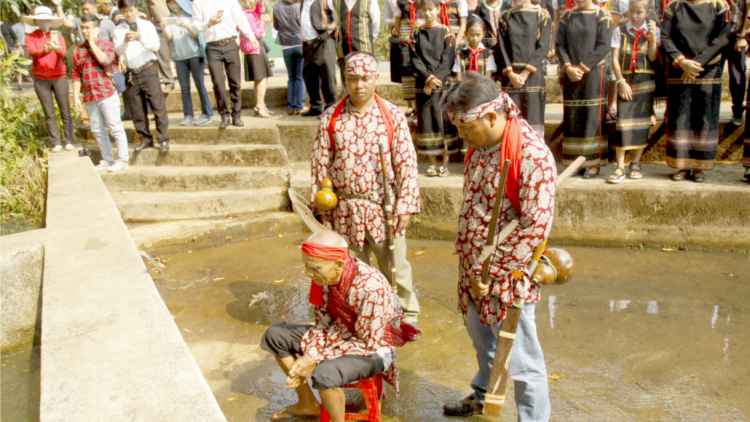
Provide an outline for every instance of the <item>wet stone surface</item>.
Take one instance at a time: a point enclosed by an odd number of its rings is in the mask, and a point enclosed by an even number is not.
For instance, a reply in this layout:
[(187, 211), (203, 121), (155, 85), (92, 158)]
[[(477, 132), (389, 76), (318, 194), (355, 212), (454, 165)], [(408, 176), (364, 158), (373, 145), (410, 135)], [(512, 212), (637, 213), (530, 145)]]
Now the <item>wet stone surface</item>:
[(0, 395), (0, 422), (32, 422), (39, 421), (40, 387), (40, 348), (32, 348), (30, 343), (27, 349), (13, 353), (3, 354), (1, 359), (0, 376), (1, 380)]
[[(545, 287), (536, 311), (536, 321), (550, 376), (558, 379), (550, 381), (552, 421), (750, 421), (750, 259), (749, 255), (649, 250), (570, 248), (577, 263), (577, 273), (569, 285)], [(312, 320), (299, 248), (307, 233), (159, 258), (166, 266), (168, 281), (147, 264), (175, 321), (229, 421), (267, 421), (275, 410), (297, 401), (293, 391), (284, 390), (285, 377), (271, 356), (257, 346), (267, 326), (276, 322), (304, 323)], [(384, 421), (420, 422), (456, 420), (442, 416), (442, 403), (459, 399), (471, 392), (469, 384), (476, 371), (475, 354), (456, 307), (457, 256), (453, 255), (453, 242), (409, 240), (409, 252), (422, 309), (419, 321), (423, 338), (397, 351), (403, 394), (399, 401), (389, 386), (383, 408)], [(358, 392), (347, 392), (350, 411), (364, 404)], [(516, 406), (510, 399), (503, 420), (516, 421)], [(423, 249), (425, 253), (414, 258), (410, 255)], [(484, 420), (477, 417), (460, 420)]]

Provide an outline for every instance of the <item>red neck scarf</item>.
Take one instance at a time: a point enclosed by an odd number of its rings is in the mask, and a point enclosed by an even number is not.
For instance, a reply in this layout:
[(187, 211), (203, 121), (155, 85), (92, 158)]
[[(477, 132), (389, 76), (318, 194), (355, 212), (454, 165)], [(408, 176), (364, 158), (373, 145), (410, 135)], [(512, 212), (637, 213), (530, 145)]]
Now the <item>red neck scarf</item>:
[(484, 48), (478, 46), (477, 50), (473, 50), (469, 49), (470, 55), (470, 57), (468, 71), (478, 73), (480, 72), (478, 61), (478, 55), (484, 51)]
[[(332, 247), (314, 243), (304, 242), (302, 245), (302, 252), (310, 256), (330, 260), (341, 260), (348, 263), (350, 258), (348, 254), (348, 248), (344, 247)], [(323, 305), (323, 287), (318, 285), (314, 282), (311, 282), (311, 286), (309, 298), (309, 302), (315, 306), (319, 306)]]
[(335, 285), (329, 286), (328, 303), (328, 309), (330, 313), (334, 318), (338, 318), (347, 328), (352, 333), (356, 333), (355, 325), (357, 318), (357, 312), (348, 304), (347, 299), (348, 293), (352, 286), (354, 279), (358, 273), (358, 262), (355, 258), (347, 257), (346, 264), (339, 283)]
[[(511, 117), (507, 119), (506, 127), (502, 136), (500, 171), (503, 171), (505, 159), (510, 159), (511, 161), (505, 188), (506, 194), (508, 199), (519, 214), (521, 213), (520, 198), (520, 172), (522, 143), (521, 128), (516, 117)], [(475, 151), (470, 147), (467, 152), (465, 162), (468, 162)]]
[(441, 15), (442, 23), (446, 26), (450, 27), (449, 15), (448, 12), (447, 7), (448, 9), (448, 3), (442, 3), (441, 1)]
[[(416, 1), (414, 2), (407, 2), (409, 6), (409, 10), (410, 28), (412, 30), (416, 27), (417, 19), (417, 10)], [(410, 38), (411, 36), (411, 31), (410, 33)]]
[(631, 53), (630, 62), (630, 71), (634, 73), (637, 68), (638, 54), (638, 45), (640, 40), (644, 37), (647, 41), (651, 41), (650, 37), (647, 35), (647, 31), (643, 29), (635, 30), (633, 48)]

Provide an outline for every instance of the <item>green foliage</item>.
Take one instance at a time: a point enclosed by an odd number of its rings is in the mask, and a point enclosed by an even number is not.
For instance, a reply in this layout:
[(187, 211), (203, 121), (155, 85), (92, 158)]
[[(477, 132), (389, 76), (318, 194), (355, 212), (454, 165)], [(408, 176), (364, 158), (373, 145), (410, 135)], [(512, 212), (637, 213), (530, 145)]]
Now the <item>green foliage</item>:
[[(0, 61), (0, 102), (4, 111), (0, 115), (0, 128), (2, 128), (0, 158), (0, 208), (2, 221), (13, 219), (20, 219), (28, 221), (41, 221), (44, 213), (44, 205), (46, 194), (46, 179), (47, 163), (45, 147), (46, 128), (43, 113), (39, 104), (24, 96), (11, 95), (11, 79), (16, 72), (28, 74), (27, 70), (20, 67), (30, 65), (31, 61), (22, 57), (16, 51)], [(0, 46), (4, 47), (4, 43), (0, 42)]]

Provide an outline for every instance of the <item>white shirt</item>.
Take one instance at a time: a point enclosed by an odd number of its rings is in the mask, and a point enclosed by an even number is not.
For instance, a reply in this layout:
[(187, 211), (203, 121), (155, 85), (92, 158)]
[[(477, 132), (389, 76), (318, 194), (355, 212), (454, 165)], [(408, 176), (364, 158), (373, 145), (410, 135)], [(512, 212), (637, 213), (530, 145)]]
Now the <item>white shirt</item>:
[[(301, 14), (301, 37), (302, 41), (309, 41), (318, 38), (319, 34), (312, 24), (310, 9), (314, 0), (303, 0), (303, 6)], [(326, 10), (336, 13), (332, 7), (331, 0), (320, 0), (324, 1)]]
[(385, 21), (387, 26), (390, 21), (396, 17), (400, 17), (400, 11), (395, 0), (384, 0), (384, 8), (383, 17)]
[[(493, 72), (493, 73), (497, 71), (497, 66), (493, 55), (492, 54), (485, 60), (485, 71)], [(460, 55), (456, 55), (456, 59), (452, 71), (455, 73), (462, 73), (463, 69), (462, 68)], [(477, 48), (482, 48), (486, 50), (486, 48), (482, 42), (480, 42)], [(463, 50), (472, 50), (467, 43)]]
[(125, 63), (129, 69), (137, 69), (144, 66), (147, 62), (158, 60), (155, 52), (159, 50), (160, 46), (159, 37), (154, 26), (151, 22), (138, 18), (136, 23), (141, 37), (141, 41), (126, 41), (125, 36), (130, 30), (127, 23), (122, 23), (115, 28), (113, 41), (115, 45), (115, 50), (116, 54), (124, 58)]
[[(249, 39), (257, 39), (251, 29), (246, 16), (236, 0), (195, 0), (193, 3), (193, 14), (192, 25), (199, 32), (204, 32), (205, 42), (210, 43), (230, 38), (234, 38), (238, 36), (238, 29), (243, 35)], [(223, 11), (222, 21), (212, 27), (208, 28), (208, 22), (210, 18), (216, 15), (219, 11)]]
[[(613, 32), (611, 44), (611, 48), (621, 48), (621, 35), (619, 30)], [(658, 24), (656, 27), (656, 45), (659, 46), (661, 45), (660, 32), (660, 28)], [(629, 21), (626, 25), (627, 30), (632, 33), (636, 31), (634, 25)], [(648, 34), (648, 29), (647, 20), (644, 20), (644, 22), (638, 30), (645, 30)]]

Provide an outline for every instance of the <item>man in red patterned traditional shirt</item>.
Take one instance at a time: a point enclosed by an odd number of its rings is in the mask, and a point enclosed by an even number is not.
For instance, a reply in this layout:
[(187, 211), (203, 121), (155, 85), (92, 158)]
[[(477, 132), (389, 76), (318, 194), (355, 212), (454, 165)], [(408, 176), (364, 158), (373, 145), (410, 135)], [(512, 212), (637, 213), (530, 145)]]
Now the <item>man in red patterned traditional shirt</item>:
[[(84, 110), (81, 100), (81, 91), (83, 91), (83, 101), (89, 117), (91, 130), (95, 137), (99, 146), (102, 158), (99, 164), (95, 167), (97, 170), (120, 171), (128, 168), (129, 155), (126, 135), (120, 116), (120, 100), (113, 82), (110, 76), (115, 72), (115, 55), (113, 43), (99, 38), (99, 18), (95, 15), (86, 14), (81, 19), (81, 32), (84, 39), (84, 43), (76, 47), (73, 54), (73, 66), (74, 108), (80, 112)], [(109, 136), (108, 128), (117, 145), (118, 155), (119, 160), (115, 161)]]
[[(479, 369), (471, 384), (474, 392), (462, 401), (446, 404), (443, 412), (448, 415), (465, 416), (482, 413), (500, 328), (506, 313), (506, 307), (511, 306), (515, 298), (526, 302), (521, 314), (509, 369), (509, 377), (514, 380), (519, 421), (548, 421), (550, 413), (546, 368), (534, 321), (535, 304), (539, 299), (539, 285), (530, 283), (530, 274), (526, 264), (535, 250), (550, 233), (554, 212), (556, 168), (554, 157), (544, 141), (519, 114), (519, 110), (505, 93), (499, 90), (491, 79), (477, 74), (467, 74), (464, 80), (449, 90), (443, 104), (461, 137), (470, 146), (464, 168), (464, 197), (459, 216), (456, 250), (460, 258), (459, 295), (459, 309), (465, 315), (467, 330), (476, 350)], [(501, 164), (506, 157), (511, 159), (508, 180), (497, 223), (498, 232), (516, 218), (520, 223), (508, 237), (500, 242), (492, 255), (487, 284), (482, 283), (482, 260), (478, 259), (487, 238), (501, 172)]]
[(349, 257), (347, 241), (335, 232), (325, 229), (313, 235), (302, 245), (306, 274), (312, 279), (310, 301), (314, 305), (315, 325), (278, 323), (269, 327), (261, 341), (261, 348), (272, 353), (288, 377), (286, 387), (297, 391), (298, 403), (278, 411), (272, 417), (277, 420), (307, 415), (321, 415), (320, 407), (305, 378), (312, 377), (312, 387), (318, 389), (324, 406), (334, 422), (344, 422), (345, 395), (340, 387), (380, 374), (399, 391), (398, 373), (395, 362), (395, 349), (419, 334), (413, 327), (402, 321), (401, 309), (389, 283), (378, 271), (355, 258)]
[(382, 207), (384, 196), (378, 143), (384, 146), (388, 182), (390, 187), (395, 225), (395, 253), (396, 281), (400, 303), (406, 322), (416, 325), (419, 305), (413, 289), (411, 267), (406, 258), (405, 231), (412, 215), (420, 212), (417, 160), (406, 118), (399, 108), (378, 96), (375, 92), (378, 79), (376, 58), (369, 53), (355, 52), (346, 57), (345, 81), (349, 95), (336, 106), (328, 108), (321, 117), (321, 122), (312, 152), (312, 199), (321, 188), (320, 184), (327, 177), (331, 179), (339, 200), (338, 207), (331, 211), (318, 211), (323, 223), (330, 222), (334, 230), (346, 239), (357, 258), (369, 264), (371, 252), (375, 254), (379, 266), (391, 283), (389, 255), (385, 234), (385, 221)]

